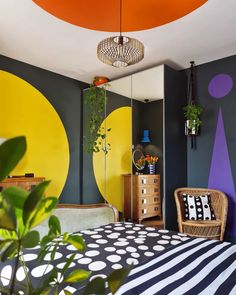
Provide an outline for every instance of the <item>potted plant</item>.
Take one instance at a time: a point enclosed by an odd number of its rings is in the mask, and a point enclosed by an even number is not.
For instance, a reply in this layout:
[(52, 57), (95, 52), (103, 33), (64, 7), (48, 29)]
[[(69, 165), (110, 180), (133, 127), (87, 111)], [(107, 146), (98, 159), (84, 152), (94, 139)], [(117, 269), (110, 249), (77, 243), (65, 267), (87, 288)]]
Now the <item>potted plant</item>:
[(202, 122), (199, 117), (201, 114), (203, 110), (203, 109), (200, 105), (196, 105), (196, 104), (191, 103), (183, 107), (184, 113), (185, 119), (186, 117), (185, 128), (185, 135), (198, 135), (199, 127), (202, 123)]
[[(55, 216), (51, 215), (58, 202), (58, 198), (45, 196), (45, 191), (50, 182), (45, 181), (34, 187), (31, 192), (15, 187), (8, 187), (0, 192), (0, 259), (2, 263), (9, 261), (13, 267), (13, 271), (6, 276), (2, 277), (2, 271), (0, 274), (0, 294), (9, 295), (17, 294), (34, 295), (41, 295), (58, 294), (63, 284), (73, 285), (75, 283), (79, 283), (87, 279), (91, 275), (91, 271), (87, 271), (83, 269), (77, 269), (71, 272), (69, 267), (75, 257), (76, 252), (68, 258), (62, 270), (55, 268), (49, 272), (47, 276), (43, 276), (36, 282), (31, 281), (29, 274), (29, 268), (23, 254), (26, 249), (30, 249), (36, 247), (40, 247), (37, 259), (38, 264), (43, 264), (42, 261), (47, 254), (49, 257), (49, 261), (45, 269), (45, 273), (50, 262), (53, 261), (57, 250), (60, 244), (70, 244), (79, 251), (85, 251), (86, 247), (85, 243), (82, 237), (72, 233), (61, 233), (61, 228), (59, 219)], [(26, 142), (25, 137), (22, 136), (6, 140), (0, 147), (0, 181), (7, 177), (24, 155), (26, 150)], [(83, 295), (96, 294), (105, 294), (106, 283), (113, 295), (116, 292), (128, 274), (131, 268), (129, 267), (113, 271), (106, 279), (98, 277), (90, 281), (84, 288)], [(49, 227), (48, 234), (41, 239), (39, 233), (35, 228), (38, 224), (49, 217), (48, 225)], [(21, 267), (25, 275), (25, 281), (17, 281), (17, 270)], [(68, 290), (63, 290), (66, 295), (72, 295)]]
[(106, 103), (107, 103), (106, 86), (97, 87), (92, 84), (89, 89), (85, 93), (84, 98), (85, 104), (87, 107), (87, 120), (88, 118), (87, 129), (84, 145), (85, 150), (89, 153), (104, 151), (106, 155), (112, 146), (107, 142), (107, 132), (111, 132), (111, 128), (100, 127), (103, 121)]
[(103, 84), (109, 82), (109, 79), (107, 77), (101, 76), (95, 76), (93, 80), (93, 84), (94, 86), (98, 86)]

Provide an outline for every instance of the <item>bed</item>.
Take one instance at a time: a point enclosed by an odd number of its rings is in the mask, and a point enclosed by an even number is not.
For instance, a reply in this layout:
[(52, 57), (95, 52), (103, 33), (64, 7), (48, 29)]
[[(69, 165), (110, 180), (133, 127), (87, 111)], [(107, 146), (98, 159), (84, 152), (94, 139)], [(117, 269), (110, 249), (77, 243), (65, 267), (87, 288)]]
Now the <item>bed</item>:
[[(236, 246), (230, 243), (200, 238), (191, 238), (183, 234), (166, 230), (160, 230), (150, 227), (146, 227), (141, 224), (136, 224), (125, 222), (116, 222), (93, 229), (80, 231), (74, 234), (84, 237), (87, 247), (84, 253), (77, 252), (75, 257), (70, 266), (70, 271), (77, 268), (82, 268), (93, 271), (90, 280), (98, 276), (105, 277), (113, 270), (132, 265), (133, 267), (125, 282), (116, 294), (118, 295), (125, 294), (135, 295), (168, 294), (176, 295), (185, 294), (204, 294), (208, 295), (215, 294), (227, 294), (236, 295)], [(33, 284), (37, 284), (43, 274), (48, 275), (53, 268), (62, 269), (67, 258), (77, 251), (72, 245), (60, 245), (53, 262), (50, 262), (45, 274), (45, 268), (48, 263), (48, 257), (45, 257), (44, 262), (38, 266), (37, 257), (38, 247), (25, 251), (24, 255), (30, 274)], [(1, 265), (0, 276), (1, 274), (0, 283), (6, 286), (9, 283), (6, 278), (7, 274), (12, 270), (12, 262), (7, 261)], [(68, 286), (63, 284), (61, 288), (67, 290), (74, 294), (81, 294), (86, 282), (82, 284)], [(21, 283), (24, 279), (24, 275), (23, 271), (19, 269), (17, 273), (17, 280)], [(61, 290), (60, 295), (65, 293)]]

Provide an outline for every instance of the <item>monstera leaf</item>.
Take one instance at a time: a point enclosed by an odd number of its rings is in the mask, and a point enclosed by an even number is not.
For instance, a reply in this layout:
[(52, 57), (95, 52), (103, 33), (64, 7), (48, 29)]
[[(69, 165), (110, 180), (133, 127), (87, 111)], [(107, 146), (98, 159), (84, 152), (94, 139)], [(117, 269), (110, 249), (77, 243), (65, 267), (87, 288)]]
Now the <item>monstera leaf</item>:
[(0, 147), (0, 181), (7, 177), (10, 173), (15, 167), (21, 159), (25, 153), (26, 149), (26, 140), (24, 136), (19, 136), (21, 137), (16, 137), (8, 140), (1, 144)]

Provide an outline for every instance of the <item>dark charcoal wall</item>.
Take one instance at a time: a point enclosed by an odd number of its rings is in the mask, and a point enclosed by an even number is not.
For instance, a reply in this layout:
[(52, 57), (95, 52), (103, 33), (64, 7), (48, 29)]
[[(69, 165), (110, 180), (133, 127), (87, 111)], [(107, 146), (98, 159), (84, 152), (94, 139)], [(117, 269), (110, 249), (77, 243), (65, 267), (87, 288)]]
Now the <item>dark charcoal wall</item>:
[(164, 118), (165, 126), (164, 124), (165, 136), (164, 142), (165, 160), (164, 166), (165, 172), (165, 220), (166, 228), (174, 230), (177, 230), (177, 220), (176, 207), (174, 199), (174, 190), (179, 187), (184, 187), (187, 183), (187, 142), (184, 133), (184, 121), (182, 108), (186, 103), (186, 97), (187, 83), (186, 74), (183, 72), (177, 72), (165, 65), (165, 93)]
[[(235, 85), (236, 81), (236, 56), (233, 56), (198, 66), (196, 70), (197, 82), (196, 88), (197, 98), (197, 102), (203, 106), (204, 111), (201, 117), (203, 122), (200, 134), (197, 138), (197, 150), (192, 150), (188, 141), (188, 186), (193, 187), (209, 187), (222, 190), (228, 194), (230, 203), (229, 210), (228, 226), (227, 233), (228, 239), (236, 240), (236, 198), (235, 194), (236, 172), (236, 158), (235, 154), (236, 146), (236, 134), (235, 130), (236, 122), (236, 89)], [(227, 86), (223, 80), (214, 86), (220, 91), (224, 92), (224, 86), (226, 91), (223, 97), (215, 98), (209, 93), (208, 88), (210, 82), (217, 74), (225, 74), (232, 78), (233, 84), (232, 90), (227, 93)], [(217, 124), (220, 109), (222, 114), (224, 134), (217, 131)], [(216, 157), (212, 160), (216, 133), (219, 134), (215, 148), (215, 153)], [(213, 171), (210, 173), (211, 165)], [(224, 138), (226, 141), (226, 146), (224, 143)]]

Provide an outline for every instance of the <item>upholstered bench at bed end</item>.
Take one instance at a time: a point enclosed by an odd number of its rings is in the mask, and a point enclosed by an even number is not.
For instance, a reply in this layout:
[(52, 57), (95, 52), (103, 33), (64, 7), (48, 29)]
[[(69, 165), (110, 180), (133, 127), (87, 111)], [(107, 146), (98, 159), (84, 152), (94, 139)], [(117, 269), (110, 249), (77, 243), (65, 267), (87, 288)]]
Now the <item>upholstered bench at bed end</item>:
[[(109, 223), (118, 221), (118, 213), (117, 209), (108, 204), (104, 203), (98, 204), (81, 205), (73, 204), (59, 204), (57, 208), (54, 210), (53, 215), (56, 215), (60, 219), (62, 233), (67, 232), (76, 232), (80, 230), (83, 230), (101, 226)], [(39, 231), (41, 237), (48, 233), (48, 220), (45, 220), (44, 222), (35, 228), (35, 229)]]

